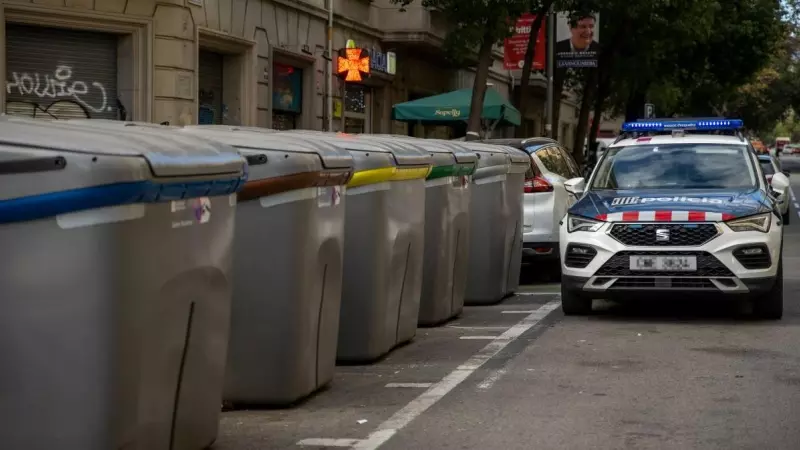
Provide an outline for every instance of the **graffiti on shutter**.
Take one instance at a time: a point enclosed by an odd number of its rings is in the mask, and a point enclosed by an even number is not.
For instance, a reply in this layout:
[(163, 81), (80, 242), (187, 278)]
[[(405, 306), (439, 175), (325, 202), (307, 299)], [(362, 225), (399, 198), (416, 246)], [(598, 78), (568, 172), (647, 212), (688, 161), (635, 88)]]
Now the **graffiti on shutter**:
[(85, 118), (127, 119), (127, 111), (117, 96), (117, 36), (107, 34), (75, 30), (66, 30), (15, 24), (7, 24), (6, 113), (42, 119)]
[[(37, 116), (37, 112), (55, 118), (67, 116), (72, 117), (92, 117), (92, 113), (102, 113), (114, 110), (109, 104), (107, 92), (103, 84), (97, 81), (85, 81), (78, 79), (73, 79), (72, 67), (65, 65), (59, 65), (52, 74), (43, 73), (11, 72), (11, 79), (6, 82), (6, 92), (10, 99), (25, 98), (25, 100), (7, 100), (7, 112), (19, 114), (31, 110), (23, 115)], [(93, 104), (86, 94), (90, 94), (90, 89), (97, 91), (91, 96), (100, 101)]]

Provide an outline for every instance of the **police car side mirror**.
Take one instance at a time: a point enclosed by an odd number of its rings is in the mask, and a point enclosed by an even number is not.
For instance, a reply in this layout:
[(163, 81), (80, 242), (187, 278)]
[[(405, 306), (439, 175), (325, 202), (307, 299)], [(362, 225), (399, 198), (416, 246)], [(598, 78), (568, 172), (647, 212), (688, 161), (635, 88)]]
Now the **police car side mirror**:
[(781, 173), (777, 173), (773, 175), (770, 185), (773, 191), (780, 196), (785, 196), (786, 192), (790, 185), (790, 180), (785, 174)]
[(580, 196), (583, 194), (585, 187), (585, 180), (582, 176), (577, 178), (573, 178), (566, 181), (564, 183), (565, 188), (567, 192), (576, 196)]

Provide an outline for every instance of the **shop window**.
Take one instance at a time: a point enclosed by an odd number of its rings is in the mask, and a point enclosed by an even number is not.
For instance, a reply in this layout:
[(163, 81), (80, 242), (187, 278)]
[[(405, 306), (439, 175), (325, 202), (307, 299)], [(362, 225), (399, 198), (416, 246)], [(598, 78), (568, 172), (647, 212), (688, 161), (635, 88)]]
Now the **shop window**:
[(302, 111), (302, 100), (303, 70), (293, 66), (277, 63), (273, 64), (273, 87), (272, 96), (273, 118), (273, 128), (281, 130), (293, 129), (297, 129)]
[(371, 132), (370, 127), (370, 90), (364, 86), (356, 85), (347, 85), (345, 92), (345, 100), (344, 104), (346, 113), (344, 132), (349, 133), (367, 133)]

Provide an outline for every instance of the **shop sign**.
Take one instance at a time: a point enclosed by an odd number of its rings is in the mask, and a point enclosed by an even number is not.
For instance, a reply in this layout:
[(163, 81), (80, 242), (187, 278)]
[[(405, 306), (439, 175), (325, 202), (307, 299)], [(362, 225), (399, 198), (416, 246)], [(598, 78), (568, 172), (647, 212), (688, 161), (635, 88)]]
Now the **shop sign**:
[(372, 51), (370, 53), (371, 58), (370, 65), (372, 70), (386, 73), (390, 75), (394, 75), (396, 71), (396, 56), (394, 52), (383, 53), (373, 47)]
[(367, 50), (355, 47), (354, 40), (348, 40), (345, 48), (339, 50), (339, 55), (337, 59), (337, 74), (347, 82), (359, 82), (366, 78), (370, 75), (371, 67), (370, 60), (371, 60), (369, 52)]

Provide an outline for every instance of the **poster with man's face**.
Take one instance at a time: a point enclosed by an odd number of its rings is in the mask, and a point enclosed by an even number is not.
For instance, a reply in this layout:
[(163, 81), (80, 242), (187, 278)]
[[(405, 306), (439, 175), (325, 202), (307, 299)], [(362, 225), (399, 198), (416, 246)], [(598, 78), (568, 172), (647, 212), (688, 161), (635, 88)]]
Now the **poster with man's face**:
[(599, 14), (572, 12), (559, 12), (557, 17), (555, 52), (556, 68), (565, 68), (597, 67), (597, 61), (599, 54)]

